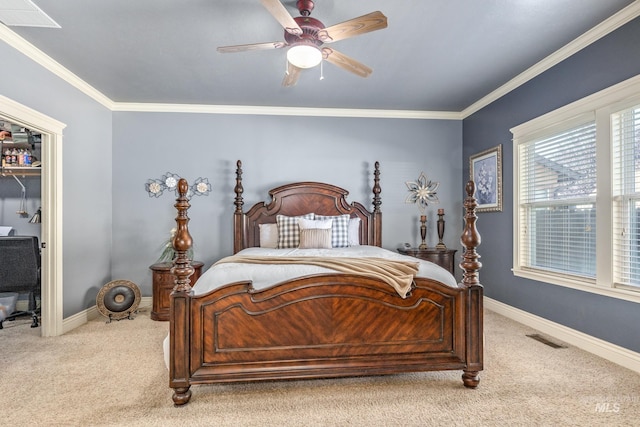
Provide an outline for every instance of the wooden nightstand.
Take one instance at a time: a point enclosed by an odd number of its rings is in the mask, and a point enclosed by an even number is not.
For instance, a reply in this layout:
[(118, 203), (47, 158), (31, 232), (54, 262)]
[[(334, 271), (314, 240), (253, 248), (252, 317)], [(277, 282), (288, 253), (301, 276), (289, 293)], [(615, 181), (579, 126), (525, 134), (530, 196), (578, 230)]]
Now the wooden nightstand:
[(432, 248), (428, 249), (408, 248), (397, 248), (398, 252), (402, 254), (411, 256), (433, 262), (451, 272), (451, 274), (455, 275), (455, 253), (458, 251), (454, 249), (438, 249)]
[[(152, 271), (153, 277), (152, 285), (153, 291), (153, 299), (151, 315), (151, 320), (168, 321), (170, 317), (170, 294), (175, 284), (175, 277), (170, 272), (172, 265), (169, 261), (162, 263), (156, 263), (149, 267)], [(200, 276), (203, 263), (198, 261), (193, 261), (192, 265), (194, 272), (190, 279), (192, 287)]]

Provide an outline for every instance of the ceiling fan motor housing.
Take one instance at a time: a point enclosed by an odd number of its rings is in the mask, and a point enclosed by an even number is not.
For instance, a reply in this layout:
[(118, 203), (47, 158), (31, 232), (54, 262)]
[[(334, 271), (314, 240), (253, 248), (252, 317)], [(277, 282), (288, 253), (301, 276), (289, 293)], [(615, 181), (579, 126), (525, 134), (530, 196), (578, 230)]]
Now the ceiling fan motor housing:
[(304, 44), (320, 47), (323, 43), (318, 36), (319, 31), (325, 28), (324, 24), (320, 21), (314, 18), (307, 16), (301, 16), (294, 18), (302, 30), (302, 34), (298, 36), (291, 34), (286, 31), (284, 33), (285, 40), (289, 46)]

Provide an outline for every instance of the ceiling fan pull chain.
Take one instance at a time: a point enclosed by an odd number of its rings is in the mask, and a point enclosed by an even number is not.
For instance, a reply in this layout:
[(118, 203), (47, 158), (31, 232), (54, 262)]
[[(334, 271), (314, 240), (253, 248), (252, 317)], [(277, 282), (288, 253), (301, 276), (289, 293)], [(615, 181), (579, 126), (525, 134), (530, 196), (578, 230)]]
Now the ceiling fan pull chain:
[(318, 80), (324, 80), (323, 69), (323, 64), (324, 60), (323, 59), (320, 63), (320, 79)]

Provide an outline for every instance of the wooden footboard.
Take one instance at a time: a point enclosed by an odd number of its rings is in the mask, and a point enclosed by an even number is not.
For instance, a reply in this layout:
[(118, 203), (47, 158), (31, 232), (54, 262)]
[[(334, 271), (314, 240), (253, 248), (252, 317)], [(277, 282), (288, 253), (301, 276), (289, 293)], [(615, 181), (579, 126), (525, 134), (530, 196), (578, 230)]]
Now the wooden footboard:
[(478, 374), (483, 368), (482, 287), (478, 281), (479, 260), (476, 251), (480, 238), (475, 227), (476, 216), (473, 182), (467, 185), (465, 228), (461, 240), (465, 248), (462, 264), (464, 278), (456, 288), (429, 279), (417, 278), (409, 295), (403, 299), (382, 280), (347, 274), (323, 274), (303, 277), (259, 291), (253, 290), (251, 282), (233, 283), (203, 295), (193, 296), (188, 278), (193, 271), (186, 256), (191, 240), (188, 230), (186, 181), (181, 180), (178, 187), (180, 195), (176, 204), (178, 229), (174, 246), (178, 255), (172, 271), (176, 276), (176, 285), (172, 294), (170, 330), (170, 386), (174, 389), (173, 400), (176, 405), (186, 404), (191, 397), (190, 385), (225, 382), (340, 377), (440, 370), (463, 370), (463, 384), (472, 389), (479, 384)]
[(455, 335), (451, 327), (464, 321), (463, 301), (459, 290), (446, 288), (434, 282), (417, 286), (408, 298), (402, 300), (381, 281), (344, 274), (336, 274), (304, 278), (260, 292), (252, 291), (250, 283), (232, 285), (204, 296), (191, 299), (192, 346), (191, 363), (192, 379), (224, 381), (303, 377), (320, 377), (387, 373), (391, 369), (421, 370), (425, 354), (438, 359), (443, 368), (454, 366), (461, 369), (464, 358), (464, 336)]

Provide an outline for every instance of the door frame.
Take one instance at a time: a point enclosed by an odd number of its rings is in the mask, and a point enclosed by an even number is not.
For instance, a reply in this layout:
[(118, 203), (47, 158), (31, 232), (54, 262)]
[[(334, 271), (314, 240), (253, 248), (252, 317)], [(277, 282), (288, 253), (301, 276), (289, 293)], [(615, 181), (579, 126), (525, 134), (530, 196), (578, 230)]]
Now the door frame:
[(41, 236), (41, 336), (45, 337), (63, 335), (63, 236), (62, 159), (63, 136), (62, 131), (67, 125), (50, 117), (1, 95), (0, 96), (0, 116), (17, 124), (42, 133), (41, 205), (42, 209)]

